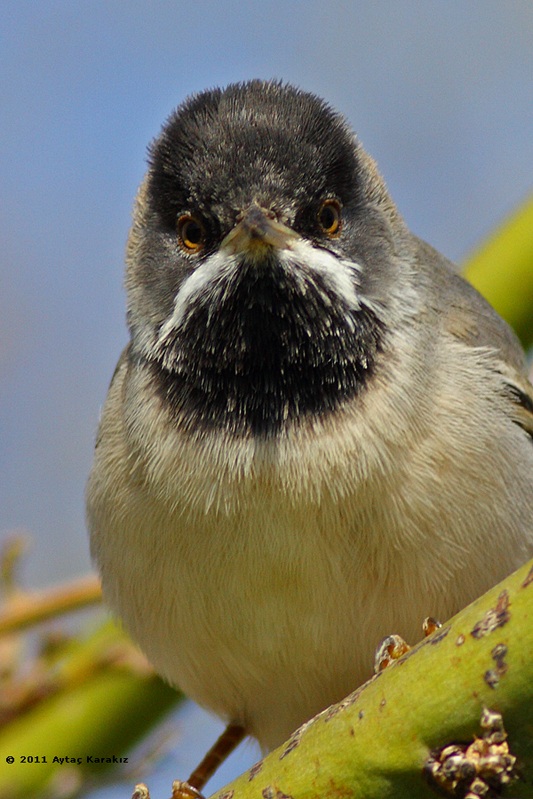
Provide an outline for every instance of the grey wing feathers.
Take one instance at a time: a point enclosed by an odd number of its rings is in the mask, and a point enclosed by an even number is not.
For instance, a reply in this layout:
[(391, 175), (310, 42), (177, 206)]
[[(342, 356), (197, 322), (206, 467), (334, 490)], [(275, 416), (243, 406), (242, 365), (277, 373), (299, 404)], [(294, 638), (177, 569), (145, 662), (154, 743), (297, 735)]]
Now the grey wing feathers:
[(431, 279), (435, 282), (439, 297), (439, 305), (443, 311), (445, 330), (468, 346), (485, 348), (493, 351), (495, 358), (495, 369), (503, 376), (504, 392), (511, 402), (509, 414), (533, 439), (533, 387), (526, 375), (525, 357), (519, 341), (512, 329), (496, 312), (488, 302), (458, 272), (454, 265), (423, 241), (419, 240), (418, 260), (424, 264), (424, 271), (431, 270)]

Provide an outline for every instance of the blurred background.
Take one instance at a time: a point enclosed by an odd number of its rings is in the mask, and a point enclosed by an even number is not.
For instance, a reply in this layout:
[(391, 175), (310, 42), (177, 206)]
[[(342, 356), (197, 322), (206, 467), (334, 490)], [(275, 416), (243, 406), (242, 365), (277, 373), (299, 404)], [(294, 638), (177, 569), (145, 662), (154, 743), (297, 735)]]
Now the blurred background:
[[(533, 189), (533, 4), (528, 0), (433, 0), (327, 0), (265, 0), (256, 4), (219, 0), (140, 2), (111, 0), (40, 2), (3, 0), (0, 34), (0, 437), (0, 537), (21, 529), (31, 534), (34, 546), (24, 562), (23, 581), (26, 587), (40, 587), (87, 572), (91, 568), (84, 521), (84, 489), (99, 412), (117, 357), (127, 339), (122, 285), (123, 253), (134, 195), (145, 169), (146, 147), (172, 109), (191, 92), (253, 77), (282, 78), (321, 95), (345, 114), (378, 164), (400, 209), (413, 231), (458, 262)], [(154, 796), (166, 795), (172, 778), (186, 777), (198, 754), (211, 743), (221, 726), (190, 705), (175, 720), (180, 745), (163, 759), (150, 783)], [(210, 786), (221, 785), (257, 758), (257, 751), (248, 744)], [(91, 793), (91, 799), (115, 799), (128, 793), (109, 785)]]

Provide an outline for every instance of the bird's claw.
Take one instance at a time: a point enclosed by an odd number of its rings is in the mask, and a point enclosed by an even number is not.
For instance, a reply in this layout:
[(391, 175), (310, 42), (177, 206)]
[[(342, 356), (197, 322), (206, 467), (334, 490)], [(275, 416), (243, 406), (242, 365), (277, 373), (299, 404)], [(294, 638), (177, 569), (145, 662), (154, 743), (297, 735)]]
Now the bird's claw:
[(149, 791), (147, 787), (144, 783), (136, 784), (131, 799), (150, 799), (150, 795)]
[[(195, 788), (185, 781), (175, 780), (172, 785), (172, 795), (171, 799), (204, 799), (203, 794)], [(151, 799), (148, 787), (144, 783), (140, 783), (135, 786), (131, 799)]]
[[(393, 634), (384, 638), (376, 650), (374, 658), (374, 672), (377, 674), (409, 651), (411, 648), (400, 635)], [(432, 617), (426, 617), (422, 625), (425, 638), (429, 636), (443, 626), (440, 622)]]
[(374, 658), (374, 671), (376, 674), (380, 672), (390, 665), (394, 661), (398, 659), (408, 651), (411, 647), (398, 635), (395, 634), (385, 637), (376, 650)]
[(186, 781), (175, 780), (172, 785), (172, 795), (171, 799), (205, 799), (202, 793), (191, 785)]

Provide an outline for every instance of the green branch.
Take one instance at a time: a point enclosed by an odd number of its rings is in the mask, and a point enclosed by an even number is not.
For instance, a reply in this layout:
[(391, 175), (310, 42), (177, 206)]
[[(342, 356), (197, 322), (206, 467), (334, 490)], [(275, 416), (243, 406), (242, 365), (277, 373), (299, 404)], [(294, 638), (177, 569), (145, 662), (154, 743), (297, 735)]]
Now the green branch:
[(533, 797), (533, 561), (465, 609), (443, 627), (344, 701), (319, 715), (289, 741), (231, 784), (214, 794), (212, 798), (255, 799), (294, 797), (301, 799), (322, 799), (326, 797), (350, 797), (354, 799), (428, 799), (437, 795), (422, 774), (432, 752), (453, 743), (468, 743), (481, 736), (480, 721), (484, 707), (502, 714), (511, 754), (519, 763), (520, 779), (512, 784), (512, 798)]
[[(0, 734), (0, 798), (5, 799), (35, 799), (51, 795), (66, 796), (77, 794), (83, 782), (113, 768), (113, 763), (95, 761), (94, 757), (127, 756), (132, 746), (140, 740), (157, 721), (181, 699), (181, 695), (158, 678), (115, 625), (108, 621), (86, 640), (69, 642), (61, 652), (57, 665), (42, 658), (26, 678), (33, 688), (23, 710), (2, 726)], [(18, 682), (12, 680), (2, 686), (3, 703), (17, 695), (24, 683), (23, 679)], [(74, 759), (60, 762), (58, 758)]]

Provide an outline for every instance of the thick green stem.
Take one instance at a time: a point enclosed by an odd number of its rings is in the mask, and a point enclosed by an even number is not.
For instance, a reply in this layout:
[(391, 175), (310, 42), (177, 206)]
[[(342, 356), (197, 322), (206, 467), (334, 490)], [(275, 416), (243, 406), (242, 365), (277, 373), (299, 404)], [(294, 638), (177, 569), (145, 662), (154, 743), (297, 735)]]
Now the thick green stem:
[(213, 797), (229, 796), (233, 799), (257, 799), (291, 797), (318, 799), (338, 797), (357, 799), (428, 799), (437, 795), (422, 775), (431, 751), (456, 742), (468, 743), (481, 736), (480, 719), (485, 706), (502, 714), (510, 750), (520, 764), (521, 778), (513, 784), (508, 795), (514, 797), (533, 797), (533, 561), (480, 598), (394, 664), (338, 705), (325, 711), (288, 742)]

